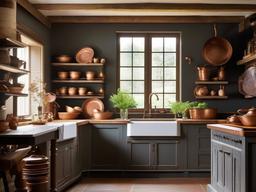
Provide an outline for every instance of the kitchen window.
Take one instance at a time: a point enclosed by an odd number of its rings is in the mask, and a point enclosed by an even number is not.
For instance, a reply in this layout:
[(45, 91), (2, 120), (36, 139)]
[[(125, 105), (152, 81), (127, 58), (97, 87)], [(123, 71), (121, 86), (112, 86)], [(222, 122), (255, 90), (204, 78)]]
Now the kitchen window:
[(160, 99), (158, 101), (155, 96), (152, 99), (152, 107), (160, 108), (169, 108), (169, 102), (179, 100), (179, 73), (180, 51), (180, 33), (118, 33), (118, 45), (119, 67), (119, 86), (121, 90), (124, 90), (131, 94), (138, 103), (138, 109), (148, 109), (149, 98), (147, 97), (151, 93), (156, 93)]

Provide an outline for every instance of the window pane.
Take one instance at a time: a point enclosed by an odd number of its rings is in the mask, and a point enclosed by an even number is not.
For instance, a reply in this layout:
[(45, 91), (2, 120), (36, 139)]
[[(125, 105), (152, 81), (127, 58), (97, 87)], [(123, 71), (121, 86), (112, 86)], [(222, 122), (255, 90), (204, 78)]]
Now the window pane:
[(132, 70), (133, 69), (129, 68), (122, 67), (120, 70), (120, 80), (131, 80), (132, 78)]
[(133, 94), (133, 97), (138, 105), (137, 104), (137, 108), (144, 108), (144, 94)]
[(132, 51), (132, 38), (130, 37), (121, 37), (120, 40), (120, 51)]
[(133, 65), (136, 66), (144, 66), (144, 53), (133, 53)]
[(156, 105), (156, 108), (163, 108), (163, 94), (157, 94), (159, 98), (159, 100), (157, 100), (156, 96), (152, 96), (152, 108), (154, 109)]
[(132, 81), (120, 81), (120, 89), (126, 91), (130, 93), (132, 92)]
[(163, 82), (161, 81), (152, 81), (152, 92), (155, 93), (163, 93)]
[(152, 80), (163, 80), (163, 68), (152, 68)]
[(176, 81), (165, 81), (164, 84), (164, 92), (173, 93), (177, 92), (176, 91)]
[(136, 93), (144, 93), (144, 81), (134, 81), (133, 84), (133, 92)]
[(169, 103), (171, 102), (175, 102), (176, 100), (176, 94), (164, 94), (164, 108), (169, 108)]
[(165, 68), (164, 70), (165, 76), (165, 80), (176, 80), (176, 68)]
[(171, 38), (167, 37), (169, 38), (164, 38), (164, 51), (167, 52), (176, 51), (176, 38)]
[(144, 80), (144, 68), (133, 68), (133, 80)]
[(152, 38), (152, 52), (163, 52), (163, 38), (159, 37), (155, 38)]
[(164, 54), (165, 62), (165, 66), (176, 66), (176, 53), (166, 53)]
[(152, 53), (152, 66), (163, 66), (163, 54), (161, 53)]
[(143, 51), (144, 53), (144, 47), (145, 43), (144, 42), (144, 38), (142, 37), (134, 37), (133, 40), (133, 51)]
[(120, 53), (120, 66), (131, 66), (132, 64), (132, 54), (130, 53)]

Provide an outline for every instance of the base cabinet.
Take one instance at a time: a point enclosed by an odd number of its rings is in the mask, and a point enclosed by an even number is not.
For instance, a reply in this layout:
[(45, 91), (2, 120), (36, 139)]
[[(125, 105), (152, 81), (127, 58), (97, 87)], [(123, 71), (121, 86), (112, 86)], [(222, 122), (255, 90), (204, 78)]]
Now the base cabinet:
[(132, 170), (172, 170), (182, 168), (183, 163), (182, 162), (181, 152), (182, 152), (180, 148), (181, 146), (180, 141), (171, 139), (169, 140), (148, 140), (134, 139), (130, 139), (128, 142), (128, 162), (127, 169)]

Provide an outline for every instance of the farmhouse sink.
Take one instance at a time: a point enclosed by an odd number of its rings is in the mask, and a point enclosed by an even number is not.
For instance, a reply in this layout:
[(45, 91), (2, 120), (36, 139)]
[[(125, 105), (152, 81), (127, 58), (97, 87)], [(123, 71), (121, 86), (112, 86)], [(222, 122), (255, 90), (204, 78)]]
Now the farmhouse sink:
[(67, 140), (69, 139), (76, 138), (77, 136), (77, 126), (75, 122), (63, 122), (59, 123), (48, 123), (52, 126), (53, 125), (58, 126), (59, 134), (58, 142), (59, 141)]
[(133, 120), (133, 119), (128, 123), (127, 128), (127, 136), (131, 137), (136, 136), (180, 136), (180, 129), (176, 121), (172, 120), (151, 120), (153, 119), (147, 120)]

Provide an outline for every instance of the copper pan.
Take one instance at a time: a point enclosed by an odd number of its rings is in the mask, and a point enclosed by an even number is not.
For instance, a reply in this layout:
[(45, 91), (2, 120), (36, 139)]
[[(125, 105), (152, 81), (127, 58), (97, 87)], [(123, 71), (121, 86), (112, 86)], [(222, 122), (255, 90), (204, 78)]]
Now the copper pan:
[(214, 28), (215, 36), (206, 41), (206, 42), (204, 45), (202, 53), (203, 57), (210, 65), (217, 66), (223, 65), (227, 63), (231, 57), (232, 55), (233, 50), (231, 45), (228, 40), (225, 39), (221, 37), (218, 37), (217, 34), (216, 26), (214, 24)]
[(190, 118), (193, 119), (215, 119), (217, 115), (217, 109), (213, 108), (193, 108), (189, 109)]

